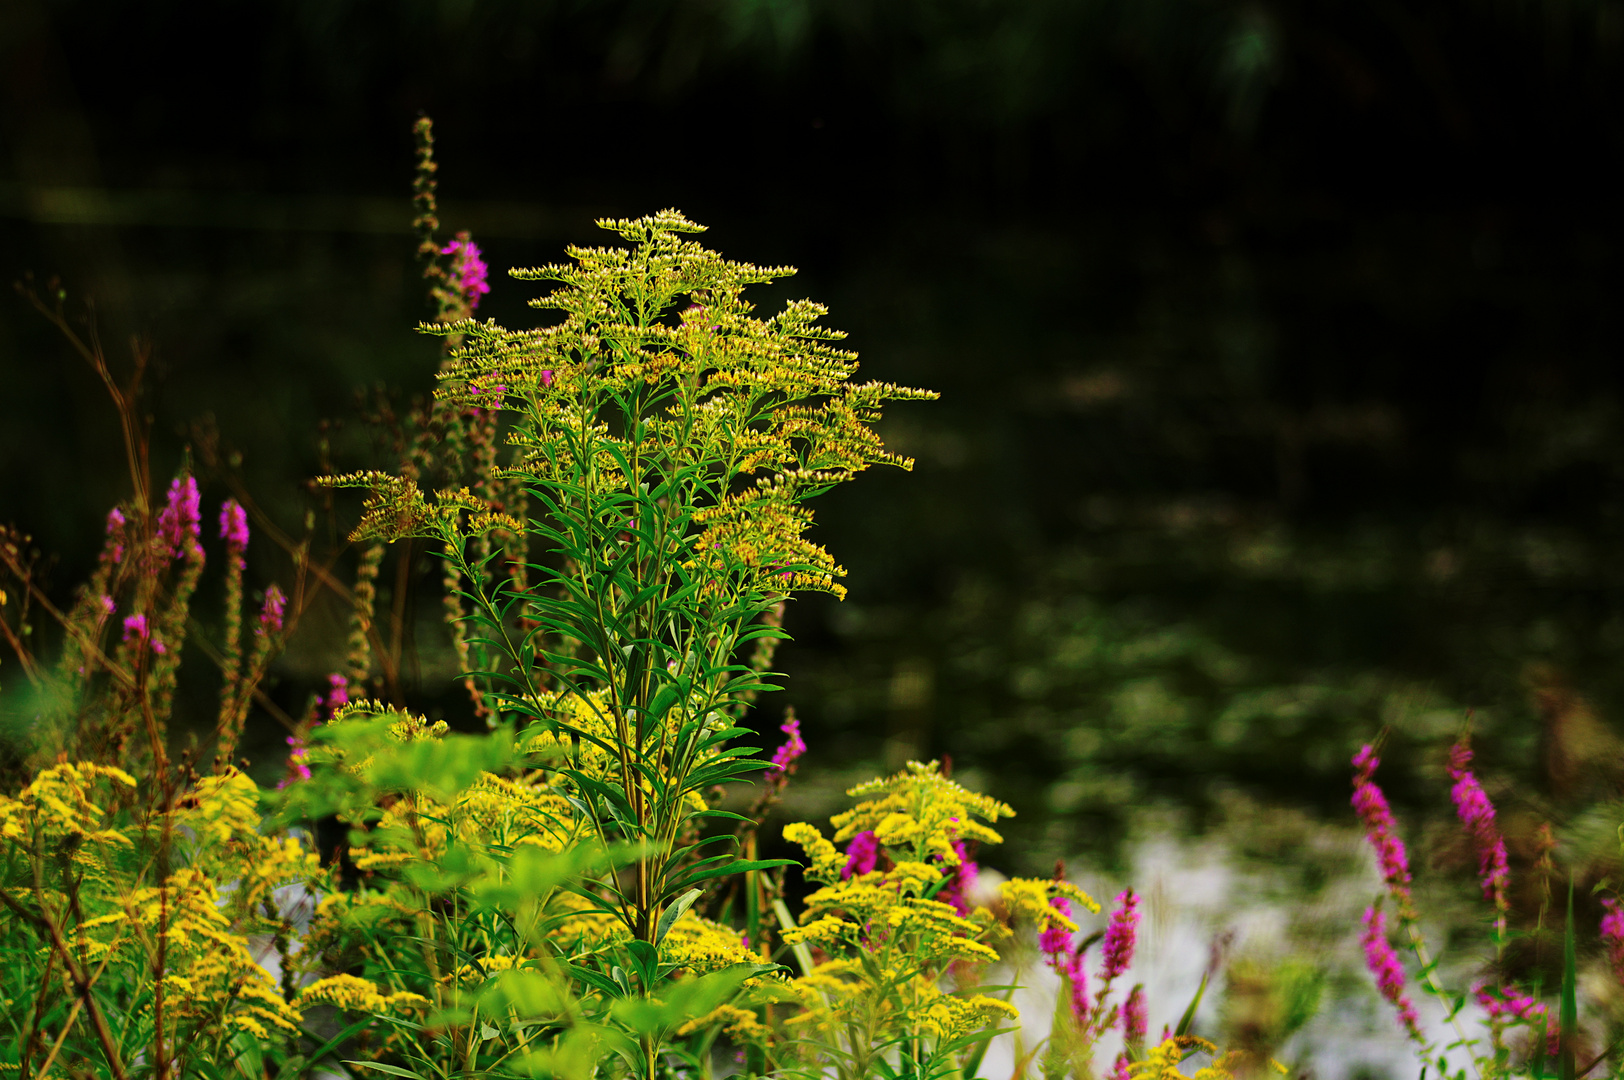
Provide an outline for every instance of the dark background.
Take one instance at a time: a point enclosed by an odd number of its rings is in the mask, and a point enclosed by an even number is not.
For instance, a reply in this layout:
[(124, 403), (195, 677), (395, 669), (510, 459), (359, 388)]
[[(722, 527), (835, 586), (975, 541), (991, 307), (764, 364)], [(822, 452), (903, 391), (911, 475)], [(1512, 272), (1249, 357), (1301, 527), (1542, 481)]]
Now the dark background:
[[(411, 332), (428, 313), (410, 236), (411, 123), (422, 109), (435, 117), (445, 226), (471, 229), (495, 268), (556, 260), (566, 242), (597, 242), (591, 218), (680, 206), (729, 257), (803, 269), (763, 302), (804, 294), (828, 303), (872, 377), (940, 389), (941, 402), (894, 408), (883, 427), (917, 472), (867, 476), (820, 507), (819, 535), (850, 571), (851, 600), (798, 602), (781, 661), (791, 685), (760, 712), (767, 727), (792, 702), (809, 727), (809, 775), (837, 783), (912, 756), (940, 755), (1022, 811), (1013, 862), (1110, 845), (1136, 807), (1175, 805), (1201, 818), (1230, 794), (1344, 816), (1348, 755), (1387, 725), (1396, 794), (1437, 801), (1438, 752), (1473, 707), (1481, 754), (1503, 800), (1544, 813), (1613, 785), (1624, 618), (1620, 559), (1620, 148), (1624, 5), (1613, 0), (693, 0), (266, 0), (260, 3), (7, 1), (0, 21), (0, 275), (59, 277), (75, 311), (89, 298), (116, 364), (133, 332), (157, 348), (150, 398), (157, 476), (174, 469), (191, 425), (212, 416), (260, 503), (297, 532), (323, 417), (341, 421), (334, 452), (358, 462), (357, 387), (430, 388), (437, 344)], [(114, 416), (93, 376), (21, 300), (0, 298), (0, 513), (58, 556), (52, 586), (65, 597), (88, 567), (124, 475)], [(340, 616), (317, 612), (280, 668), (274, 693), (293, 712), (332, 666)], [(480, 313), (522, 326), (529, 288), (498, 278)], [(424, 707), (455, 711), (458, 702), (429, 656), (409, 694)], [(250, 574), (257, 587), (289, 574), (287, 557), (257, 541)], [(260, 765), (275, 776), (274, 730)]]

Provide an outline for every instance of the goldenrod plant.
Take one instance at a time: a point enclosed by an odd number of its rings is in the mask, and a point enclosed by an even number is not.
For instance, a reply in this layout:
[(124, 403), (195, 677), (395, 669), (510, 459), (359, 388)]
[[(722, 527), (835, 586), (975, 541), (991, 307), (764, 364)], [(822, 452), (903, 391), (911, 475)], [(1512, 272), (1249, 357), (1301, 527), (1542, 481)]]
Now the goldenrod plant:
[[(183, 468), (160, 503), (148, 490), (135, 383), (116, 387), (96, 349), (81, 342), (119, 404), (131, 448), (132, 496), (110, 516), (103, 555), (68, 613), (56, 676), (23, 644), (27, 601), (47, 604), (20, 535), (0, 546), (15, 585), (0, 595), (0, 624), (43, 703), (26, 767), (0, 798), (0, 1076), (278, 1080), (332, 1072), (417, 1078), (552, 1077), (579, 1080), (747, 1075), (944, 1080), (979, 1076), (990, 1040), (1018, 1024), (1012, 985), (987, 985), (1031, 933), (1062, 977), (1070, 1010), (1039, 1065), (1047, 1076), (1093, 1076), (1092, 1045), (1117, 1026), (1128, 1036), (1113, 1075), (1176, 1078), (1181, 1060), (1209, 1047), (1182, 1027), (1146, 1052), (1143, 990), (1114, 991), (1132, 956), (1137, 897), (1123, 893), (1103, 935), (1101, 988), (1085, 993), (1084, 956), (1095, 941), (1072, 916), (1100, 906), (1065, 878), (1012, 880), (983, 896), (973, 856), (1012, 810), (923, 762), (856, 788), (830, 839), (805, 822), (783, 832), (808, 858), (799, 914), (789, 860), (757, 858), (757, 837), (806, 747), (792, 714), (776, 753), (759, 757), (746, 714), (767, 689), (787, 601), (798, 592), (844, 593), (841, 567), (809, 535), (812, 499), (877, 464), (909, 467), (873, 431), (883, 405), (933, 393), (854, 378), (858, 363), (810, 300), (757, 316), (745, 291), (793, 272), (725, 260), (695, 240), (702, 228), (675, 211), (600, 223), (618, 243), (569, 249), (571, 262), (512, 273), (554, 287), (532, 303), (554, 317), (539, 329), (513, 330), (471, 317), (489, 283), (473, 239), (436, 240), (431, 128), (419, 124), (418, 225), (443, 350), (437, 394), (394, 432), (399, 468), (327, 476), (327, 487), (364, 490), (354, 585), (346, 590), (295, 541), (292, 595), (267, 584), (257, 615), (245, 611), (249, 511), (242, 492), (219, 509), (227, 612), (212, 640), (188, 613), (205, 561), (198, 477)], [(415, 713), (398, 700), (399, 647), (379, 636), (376, 583), (392, 543), (427, 544), (444, 559), (447, 624), (478, 734)], [(348, 644), (291, 733), (285, 777), (263, 792), (233, 762), (268, 668), (309, 599), (307, 575), (341, 595), (352, 612)], [(212, 741), (178, 749), (167, 728), (183, 644), (196, 644), (220, 664), (223, 688)], [(318, 854), (311, 838), (336, 820), (346, 837)], [(752, 786), (746, 815), (723, 809), (728, 790)], [(1224, 1057), (1195, 1075), (1227, 1076)]]

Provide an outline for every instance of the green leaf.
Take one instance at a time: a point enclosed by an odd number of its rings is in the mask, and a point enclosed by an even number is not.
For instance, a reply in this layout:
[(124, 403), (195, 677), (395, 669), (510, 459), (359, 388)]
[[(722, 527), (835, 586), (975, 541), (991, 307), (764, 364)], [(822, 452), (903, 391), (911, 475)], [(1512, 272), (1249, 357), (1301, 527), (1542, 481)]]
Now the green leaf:
[(663, 941), (676, 921), (689, 909), (702, 892), (700, 888), (692, 888), (669, 904), (662, 913), (658, 922), (653, 944), (658, 947)]

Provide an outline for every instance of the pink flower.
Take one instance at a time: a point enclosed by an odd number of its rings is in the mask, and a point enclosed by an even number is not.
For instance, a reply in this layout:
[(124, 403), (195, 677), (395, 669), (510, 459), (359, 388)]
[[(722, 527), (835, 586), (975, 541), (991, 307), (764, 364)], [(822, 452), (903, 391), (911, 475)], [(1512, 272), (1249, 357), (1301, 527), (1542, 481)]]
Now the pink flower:
[(1610, 963), (1615, 976), (1620, 982), (1624, 982), (1624, 912), (1621, 908), (1620, 901), (1613, 898), (1604, 898), (1602, 903), (1606, 911), (1600, 922), (1600, 935), (1607, 946)]
[(554, 372), (550, 369), (543, 369), (540, 373), (540, 378), (543, 386), (549, 389), (554, 380)]
[[(1051, 925), (1040, 933), (1039, 947), (1041, 951), (1048, 954), (1055, 969), (1060, 972), (1065, 957), (1069, 956), (1071, 933), (1059, 925)], [(1071, 918), (1073, 911), (1070, 900), (1065, 896), (1050, 897), (1049, 906), (1066, 918)]]
[(1142, 985), (1135, 985), (1123, 1006), (1122, 1021), (1125, 1042), (1131, 1045), (1142, 1045), (1148, 1028), (1148, 1019), (1145, 995)]
[(950, 904), (961, 917), (967, 915), (970, 910), (967, 893), (974, 883), (979, 873), (979, 866), (970, 859), (965, 845), (961, 841), (954, 839), (952, 845), (959, 860), (958, 865), (948, 870), (949, 880), (938, 893), (936, 898), (944, 903)]
[(789, 716), (782, 724), (780, 730), (786, 737), (786, 741), (775, 751), (765, 777), (768, 784), (780, 784), (792, 770), (795, 763), (806, 751), (807, 746), (801, 735), (798, 719)]
[(1119, 1053), (1114, 1063), (1113, 1068), (1109, 1076), (1109, 1080), (1130, 1080), (1131, 1076), (1129, 1065), (1129, 1059), (1127, 1053)]
[(1136, 939), (1136, 930), (1139, 919), (1137, 908), (1137, 899), (1130, 887), (1116, 897), (1117, 908), (1112, 915), (1102, 943), (1103, 962), (1101, 972), (1101, 980), (1108, 982), (1125, 972), (1132, 962)]
[(1365, 827), (1368, 839), (1376, 852), (1380, 870), (1390, 889), (1405, 907), (1409, 906), (1411, 877), (1404, 845), (1396, 835), (1396, 825), (1384, 794), (1372, 779), (1379, 762), (1371, 746), (1366, 745), (1352, 758), (1355, 771), (1352, 803)]
[(1069, 956), (1059, 970), (1069, 990), (1069, 1001), (1074, 1018), (1080, 1022), (1086, 1019), (1090, 1011), (1090, 1004), (1088, 1000), (1088, 980), (1083, 955), (1079, 952)]
[(145, 614), (137, 613), (126, 617), (123, 621), (123, 635), (121, 640), (126, 643), (130, 641), (132, 636), (139, 640), (145, 640), (148, 634), (147, 620)]
[(1449, 774), (1455, 782), (1450, 792), (1459, 818), (1479, 854), (1479, 871), (1484, 897), (1494, 902), (1498, 909), (1506, 906), (1505, 893), (1509, 878), (1507, 849), (1495, 821), (1495, 810), (1475, 777), (1467, 768), (1473, 756), (1464, 739), (1450, 749)]
[(347, 678), (341, 674), (335, 673), (328, 676), (329, 692), (322, 704), (323, 704), (329, 717), (333, 714), (342, 706), (349, 703), (347, 688)]
[(234, 560), (240, 568), (242, 564), (243, 555), (249, 542), (249, 531), (245, 509), (235, 500), (230, 498), (222, 504), (219, 520), (219, 536), (225, 540)]
[(282, 630), (287, 599), (278, 586), (274, 583), (266, 589), (262, 611), (259, 617), (256, 633), (263, 636), (273, 636)]
[(855, 876), (873, 872), (878, 861), (879, 844), (876, 834), (870, 830), (864, 830), (853, 836), (847, 848), (848, 861), (841, 874), (843, 881)]
[(106, 522), (106, 532), (109, 537), (114, 539), (111, 555), (112, 561), (116, 563), (122, 560), (124, 551), (123, 530), (126, 524), (126, 516), (116, 507), (109, 511)]
[(198, 541), (201, 529), (200, 498), (195, 478), (188, 476), (183, 479), (175, 479), (171, 483), (165, 508), (159, 514), (157, 528), (169, 548), (173, 559), (195, 551), (201, 551)]
[(308, 748), (302, 734), (297, 733), (286, 738), (286, 742), (291, 748), (288, 760), (288, 775), (277, 784), (278, 790), (284, 789), (291, 784), (310, 779), (312, 775), (308, 765)]
[(103, 611), (104, 616), (110, 616), (115, 612), (116, 606), (112, 597), (104, 594), (98, 597), (98, 601)]
[(464, 233), (460, 235), (442, 250), (441, 254), (453, 255), (451, 273), (457, 277), (457, 286), (471, 310), (477, 307), (482, 296), (491, 290), (487, 282), (488, 267), (481, 257), (480, 249)]
[(1560, 1048), (1560, 1028), (1549, 1023), (1549, 1012), (1547, 1007), (1515, 987), (1503, 987), (1497, 992), (1480, 985), (1474, 989), (1474, 995), (1492, 1023), (1520, 1022), (1544, 1031), (1547, 1044), (1547, 1053), (1554, 1056)]
[(1387, 939), (1385, 914), (1373, 906), (1367, 910), (1362, 919), (1365, 930), (1361, 938), (1368, 967), (1376, 979), (1380, 993), (1398, 1010), (1400, 1022), (1409, 1036), (1420, 1043), (1426, 1044), (1419, 1028), (1419, 1020), (1413, 1004), (1404, 991), (1405, 977), (1402, 965)]

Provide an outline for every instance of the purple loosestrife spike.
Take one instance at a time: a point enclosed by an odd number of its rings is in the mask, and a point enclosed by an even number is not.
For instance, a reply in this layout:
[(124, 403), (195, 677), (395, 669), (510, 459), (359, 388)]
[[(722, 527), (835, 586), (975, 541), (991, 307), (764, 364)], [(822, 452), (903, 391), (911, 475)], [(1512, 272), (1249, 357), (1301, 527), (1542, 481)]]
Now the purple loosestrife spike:
[(798, 719), (792, 717), (785, 720), (780, 729), (787, 739), (774, 753), (771, 765), (766, 773), (766, 779), (769, 784), (781, 783), (798, 759), (805, 753), (807, 746), (801, 735)]
[(1405, 992), (1405, 975), (1401, 964), (1387, 937), (1385, 914), (1373, 906), (1365, 911), (1362, 921), (1365, 929), (1360, 941), (1365, 953), (1367, 965), (1376, 979), (1380, 993), (1397, 1009), (1401, 1024), (1412, 1039), (1424, 1045), (1426, 1041), (1419, 1030), (1419, 1019), (1413, 1004)]
[(961, 841), (954, 839), (952, 844), (959, 861), (958, 865), (948, 870), (949, 879), (937, 895), (937, 899), (952, 906), (961, 917), (969, 914), (970, 906), (967, 897), (968, 891), (974, 884), (979, 873), (979, 866), (970, 859), (965, 845)]
[(1145, 995), (1142, 985), (1135, 985), (1123, 1006), (1122, 1021), (1125, 1042), (1131, 1045), (1142, 1045), (1148, 1028), (1148, 1019)]
[(1061, 972), (1069, 988), (1069, 1001), (1074, 1019), (1080, 1024), (1085, 1022), (1090, 1012), (1090, 1003), (1088, 999), (1088, 979), (1083, 954), (1079, 951), (1069, 957), (1064, 968)]
[(287, 599), (278, 586), (274, 583), (266, 589), (263, 607), (255, 633), (265, 636), (273, 636), (282, 630)]
[(1476, 778), (1468, 768), (1473, 756), (1464, 739), (1450, 749), (1449, 774), (1455, 782), (1450, 792), (1460, 820), (1479, 854), (1479, 872), (1484, 898), (1493, 901), (1498, 910), (1506, 906), (1505, 895), (1509, 879), (1507, 850), (1495, 820), (1495, 809)]
[(1136, 942), (1136, 930), (1139, 919), (1137, 908), (1137, 898), (1130, 887), (1116, 897), (1117, 908), (1112, 915), (1102, 943), (1103, 962), (1101, 972), (1101, 980), (1108, 982), (1125, 972), (1131, 964)]
[(330, 689), (328, 694), (322, 703), (330, 717), (335, 712), (342, 706), (349, 703), (347, 688), (347, 678), (343, 674), (335, 673), (329, 675), (328, 680)]
[[(1070, 942), (1071, 934), (1061, 926), (1055, 925), (1044, 930), (1040, 935), (1040, 950), (1050, 957), (1051, 963), (1058, 972), (1070, 953)], [(1062, 896), (1050, 897), (1049, 906), (1068, 919), (1072, 917), (1073, 911), (1070, 899)]]
[(1504, 987), (1497, 993), (1479, 984), (1474, 990), (1474, 995), (1492, 1023), (1520, 1021), (1545, 1030), (1548, 1055), (1555, 1055), (1560, 1049), (1560, 1028), (1549, 1023), (1549, 1012), (1546, 1006), (1514, 987)]
[(457, 277), (458, 287), (471, 310), (477, 308), (481, 297), (489, 292), (487, 264), (483, 261), (479, 247), (466, 237), (459, 237), (439, 252), (453, 255), (452, 272)]
[(240, 561), (249, 543), (249, 531), (246, 513), (243, 507), (234, 499), (228, 499), (222, 504), (219, 521), (220, 529), (220, 538), (225, 540), (235, 559)]
[(1600, 922), (1600, 934), (1607, 947), (1610, 964), (1616, 979), (1624, 984), (1624, 913), (1619, 900), (1612, 898), (1604, 898), (1602, 903), (1606, 911)]
[(106, 524), (106, 534), (115, 539), (112, 549), (112, 561), (116, 563), (122, 561), (124, 550), (122, 533), (126, 523), (126, 517), (119, 508), (115, 507), (108, 514)]
[(127, 643), (133, 636), (139, 640), (144, 640), (148, 634), (147, 618), (144, 614), (137, 613), (126, 617), (123, 621), (123, 636), (121, 640)]
[(1131, 1080), (1128, 1055), (1124, 1053), (1120, 1053), (1115, 1060), (1112, 1071), (1109, 1075), (1109, 1080)]
[(171, 481), (166, 506), (159, 514), (158, 530), (168, 546), (173, 558), (179, 558), (197, 547), (201, 529), (200, 498), (195, 478), (189, 476)]
[(855, 875), (867, 874), (874, 870), (878, 861), (879, 844), (876, 834), (871, 830), (864, 830), (853, 836), (847, 847), (848, 860), (841, 873), (842, 880), (846, 880)]
[(1380, 762), (1371, 745), (1366, 745), (1352, 758), (1355, 771), (1352, 803), (1365, 827), (1368, 838), (1377, 855), (1379, 868), (1385, 881), (1405, 913), (1411, 909), (1410, 886), (1411, 877), (1404, 845), (1396, 834), (1396, 824), (1385, 796), (1372, 778)]
[(99, 602), (105, 616), (110, 616), (115, 612), (116, 606), (112, 597), (104, 594), (99, 597)]

